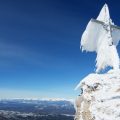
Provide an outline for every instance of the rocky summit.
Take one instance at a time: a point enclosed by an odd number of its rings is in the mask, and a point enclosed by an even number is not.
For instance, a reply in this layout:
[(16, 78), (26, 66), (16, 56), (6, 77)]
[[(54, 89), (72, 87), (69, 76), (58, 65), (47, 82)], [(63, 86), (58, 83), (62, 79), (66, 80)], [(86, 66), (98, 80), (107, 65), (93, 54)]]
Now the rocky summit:
[(76, 100), (76, 111), (75, 120), (120, 120), (120, 70), (118, 71), (111, 70), (107, 73), (103, 74), (98, 74), (94, 73), (90, 74), (82, 80), (80, 82), (76, 88), (81, 90), (81, 95), (78, 96)]

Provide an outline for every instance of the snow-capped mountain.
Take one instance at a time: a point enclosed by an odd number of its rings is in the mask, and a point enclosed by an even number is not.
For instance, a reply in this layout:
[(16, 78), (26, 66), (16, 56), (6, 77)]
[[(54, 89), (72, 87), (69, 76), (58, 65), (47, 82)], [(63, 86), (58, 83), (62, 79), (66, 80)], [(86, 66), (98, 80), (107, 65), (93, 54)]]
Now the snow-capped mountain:
[(107, 73), (103, 74), (94, 74), (96, 73), (90, 74), (81, 81), (76, 88), (77, 89), (81, 88), (82, 93), (81, 95), (77, 97), (76, 102), (76, 117), (74, 117), (78, 120), (120, 120), (120, 70), (118, 71), (116, 71), (112, 70)]
[(69, 120), (73, 120), (75, 111), (73, 103), (70, 101), (58, 99), (54, 100), (50, 99), (50, 100), (45, 99), (40, 100), (36, 99), (37, 100), (29, 99), (8, 99), (4, 100), (0, 100), (0, 120), (43, 120), (41, 119), (49, 120), (62, 120), (60, 119)]

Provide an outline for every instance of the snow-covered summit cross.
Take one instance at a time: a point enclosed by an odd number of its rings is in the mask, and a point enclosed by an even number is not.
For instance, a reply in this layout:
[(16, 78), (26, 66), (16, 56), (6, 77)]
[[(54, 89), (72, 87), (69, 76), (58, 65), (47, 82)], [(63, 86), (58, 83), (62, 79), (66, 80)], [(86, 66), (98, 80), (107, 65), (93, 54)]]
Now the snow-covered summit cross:
[(118, 54), (116, 47), (118, 45), (120, 38), (120, 27), (116, 26), (112, 21), (110, 17), (109, 10), (107, 4), (105, 4), (100, 12), (99, 17), (98, 15), (97, 19), (91, 19), (88, 24), (85, 31), (84, 32), (81, 39), (81, 45), (82, 51), (87, 50), (85, 51), (94, 52), (94, 50), (97, 54), (96, 61), (96, 72), (99, 72), (109, 66), (113, 68), (114, 70), (118, 70), (120, 65), (120, 62)]

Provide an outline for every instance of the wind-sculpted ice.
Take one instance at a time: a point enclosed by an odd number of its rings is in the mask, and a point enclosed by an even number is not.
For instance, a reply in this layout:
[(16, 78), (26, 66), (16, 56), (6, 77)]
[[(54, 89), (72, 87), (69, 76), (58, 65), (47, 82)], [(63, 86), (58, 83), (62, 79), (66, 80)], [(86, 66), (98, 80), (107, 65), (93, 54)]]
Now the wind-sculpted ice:
[(106, 73), (102, 74), (94, 73), (90, 74), (80, 81), (80, 82), (76, 87), (75, 89), (78, 90), (82, 91), (79, 96), (78, 95), (75, 101), (76, 107), (76, 109), (75, 120), (120, 120), (120, 70), (119, 68), (120, 66), (118, 53), (116, 47), (118, 45), (120, 38), (120, 27), (114, 25), (110, 17), (108, 6), (105, 4), (102, 9), (97, 19), (91, 19), (88, 24), (85, 31), (84, 32), (81, 39), (81, 46), (83, 51), (95, 52), (97, 53), (96, 62), (96, 72), (99, 72), (109, 66), (113, 68), (114, 69), (110, 70)]
[(82, 51), (96, 52), (97, 53), (96, 62), (96, 72), (99, 72), (109, 66), (113, 68), (114, 70), (118, 70), (119, 68), (120, 63), (118, 53), (116, 47), (118, 45), (120, 38), (120, 27), (116, 26), (112, 21), (110, 17), (109, 10), (107, 4), (105, 4), (102, 9), (97, 19), (91, 19), (88, 24), (83, 34), (81, 39), (81, 43)]

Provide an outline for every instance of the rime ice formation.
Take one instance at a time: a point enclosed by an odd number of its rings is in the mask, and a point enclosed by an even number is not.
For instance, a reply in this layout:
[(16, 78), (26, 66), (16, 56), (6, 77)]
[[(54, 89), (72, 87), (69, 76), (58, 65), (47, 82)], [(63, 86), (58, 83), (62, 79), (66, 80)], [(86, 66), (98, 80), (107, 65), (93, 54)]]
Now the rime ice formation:
[[(97, 73), (95, 73), (90, 74), (82, 80), (80, 82), (75, 89), (78, 90), (78, 88), (81, 92), (81, 93), (77, 98), (75, 102), (76, 106), (76, 109), (75, 120), (120, 120), (120, 71), (119, 67), (120, 63), (119, 62), (119, 58), (116, 47), (118, 45), (120, 38), (120, 27), (117, 26), (113, 24), (112, 20), (110, 18), (109, 10), (107, 4), (105, 4), (96, 20), (95, 19), (91, 19), (88, 24), (85, 31), (84, 32), (81, 39), (81, 44), (82, 50), (93, 52), (95, 51), (97, 53), (96, 62), (96, 71)], [(114, 69), (112, 69), (106, 73), (102, 74), (98, 74), (98, 72), (99, 72), (109, 66), (113, 68)]]
[(78, 83), (77, 89), (81, 88), (82, 90), (83, 88), (83, 93), (82, 95), (77, 97), (76, 102), (76, 111), (75, 120), (120, 120), (120, 71), (114, 72), (116, 71), (111, 71), (111, 72), (104, 74), (90, 74), (81, 81), (79, 85)]
[(105, 4), (102, 9), (99, 15), (95, 21), (95, 19), (91, 19), (88, 24), (85, 31), (84, 32), (81, 39), (81, 44), (82, 50), (85, 50), (91, 52), (95, 51), (97, 53), (96, 62), (96, 72), (98, 72), (104, 69), (109, 66), (112, 67), (113, 67), (114, 70), (118, 70), (119, 68), (120, 63), (119, 62), (119, 57), (116, 48), (117, 44), (118, 45), (120, 38), (120, 27), (114, 25), (110, 17), (109, 10), (107, 4)]

